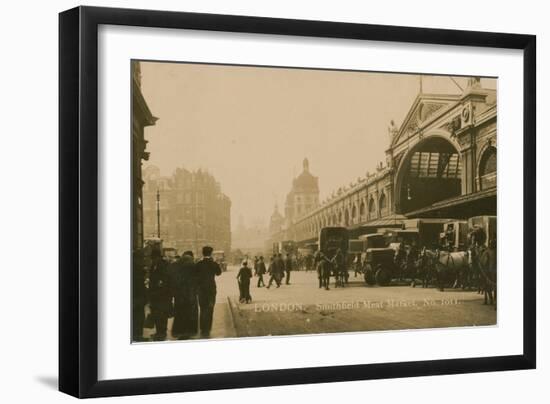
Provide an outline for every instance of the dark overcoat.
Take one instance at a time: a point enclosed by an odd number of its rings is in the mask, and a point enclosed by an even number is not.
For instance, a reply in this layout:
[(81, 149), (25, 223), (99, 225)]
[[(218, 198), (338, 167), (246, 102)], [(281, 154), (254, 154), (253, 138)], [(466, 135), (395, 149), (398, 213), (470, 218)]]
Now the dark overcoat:
[(181, 259), (171, 265), (170, 270), (173, 282), (174, 306), (174, 322), (172, 328), (172, 334), (176, 336), (193, 335), (198, 332), (198, 308), (197, 295), (198, 291), (197, 278), (197, 269), (192, 257), (184, 254)]

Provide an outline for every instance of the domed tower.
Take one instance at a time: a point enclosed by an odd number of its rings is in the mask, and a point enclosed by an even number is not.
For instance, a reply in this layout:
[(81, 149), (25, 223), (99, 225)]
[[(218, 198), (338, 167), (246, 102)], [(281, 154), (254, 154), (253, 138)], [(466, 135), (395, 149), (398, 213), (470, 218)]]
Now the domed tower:
[(289, 225), (297, 219), (319, 206), (319, 192), (318, 177), (313, 176), (310, 172), (308, 159), (306, 157), (303, 161), (303, 170), (301, 174), (293, 180), (291, 191), (287, 195), (285, 206), (285, 217)]
[(277, 204), (275, 204), (274, 211), (272, 215), (271, 214), (269, 229), (270, 235), (273, 235), (281, 231), (283, 227), (284, 221), (284, 220), (283, 216), (279, 213)]

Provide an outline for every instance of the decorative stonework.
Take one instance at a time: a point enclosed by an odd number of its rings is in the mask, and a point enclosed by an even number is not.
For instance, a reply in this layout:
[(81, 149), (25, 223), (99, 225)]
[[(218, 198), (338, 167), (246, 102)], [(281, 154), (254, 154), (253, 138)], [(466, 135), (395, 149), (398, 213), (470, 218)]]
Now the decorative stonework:
[(432, 103), (424, 103), (419, 107), (419, 111), (418, 116), (420, 120), (422, 122), (426, 120), (436, 112), (440, 110), (446, 104)]

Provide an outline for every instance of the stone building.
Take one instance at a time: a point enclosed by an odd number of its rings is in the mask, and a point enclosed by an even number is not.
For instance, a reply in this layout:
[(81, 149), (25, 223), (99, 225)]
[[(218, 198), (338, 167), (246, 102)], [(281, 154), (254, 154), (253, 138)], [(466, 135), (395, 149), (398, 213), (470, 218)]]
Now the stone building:
[(328, 226), (344, 226), (358, 234), (365, 233), (377, 226), (387, 226), (399, 224), (402, 219), (409, 218), (434, 217), (464, 219), (478, 215), (496, 215), (497, 104), (496, 91), (482, 88), (479, 78), (471, 78), (462, 94), (445, 95), (419, 93), (399, 128), (392, 123), (389, 129), (390, 143), (386, 153), (386, 164), (379, 163), (375, 172), (359, 178), (349, 186), (344, 186), (335, 191), (316, 208), (301, 214), (295, 211), (285, 227), (273, 237), (271, 241), (294, 240), (301, 242), (316, 240), (321, 228)]
[(285, 207), (285, 218), (287, 226), (289, 226), (297, 219), (316, 208), (319, 204), (319, 191), (318, 178), (312, 175), (309, 170), (309, 162), (306, 157), (303, 161), (303, 171), (299, 176), (293, 179), (292, 187), (286, 198)]
[(274, 211), (271, 216), (269, 226), (269, 234), (272, 236), (278, 233), (283, 229), (285, 221), (284, 217), (281, 215), (278, 209), (278, 205), (276, 204), (275, 203)]
[(161, 176), (158, 167), (150, 166), (145, 169), (144, 174), (145, 183), (143, 188), (144, 208), (144, 228), (145, 236), (156, 236), (158, 231), (157, 214), (157, 189), (159, 194), (160, 226), (160, 234), (165, 247), (174, 247), (180, 253), (186, 250), (191, 250), (196, 254), (200, 255), (203, 245), (210, 245), (216, 250), (223, 250), (229, 253), (231, 246), (231, 223), (230, 219), (231, 201), (226, 195), (222, 193), (220, 185), (212, 175), (200, 169), (194, 172), (178, 167), (171, 176), (165, 177)]
[(133, 60), (132, 65), (132, 170), (132, 245), (134, 250), (143, 246), (144, 231), (143, 233), (143, 201), (142, 188), (143, 184), (142, 175), (142, 161), (149, 159), (149, 154), (146, 150), (146, 146), (147, 142), (144, 138), (144, 131), (145, 127), (154, 125), (158, 118), (153, 116), (141, 92), (141, 71), (139, 62)]

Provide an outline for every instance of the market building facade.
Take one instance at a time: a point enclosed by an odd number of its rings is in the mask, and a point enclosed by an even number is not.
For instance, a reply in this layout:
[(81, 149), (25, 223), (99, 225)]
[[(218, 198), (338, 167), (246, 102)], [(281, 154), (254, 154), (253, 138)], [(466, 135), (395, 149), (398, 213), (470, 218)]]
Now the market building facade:
[(318, 205), (286, 221), (284, 228), (273, 236), (270, 242), (293, 240), (298, 242), (315, 241), (321, 228), (329, 226), (344, 226), (358, 235), (368, 233), (371, 228), (396, 225), (406, 218), (434, 217), (464, 219), (476, 215), (496, 215), (497, 100), (496, 91), (482, 88), (479, 78), (471, 78), (462, 94), (445, 95), (419, 93), (399, 129), (392, 123), (388, 130), (391, 141), (386, 153), (385, 163), (379, 163), (374, 173), (358, 178), (356, 182), (338, 189)]

